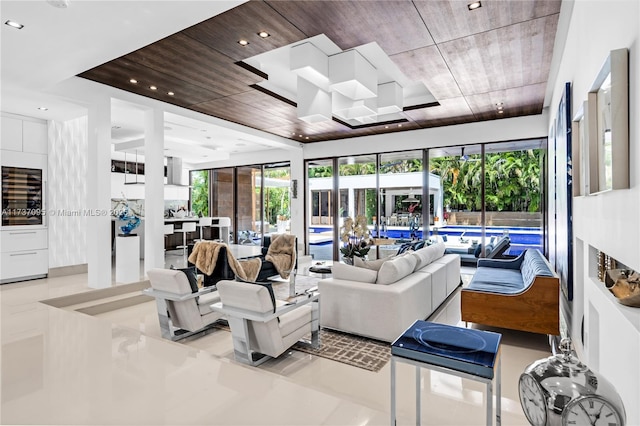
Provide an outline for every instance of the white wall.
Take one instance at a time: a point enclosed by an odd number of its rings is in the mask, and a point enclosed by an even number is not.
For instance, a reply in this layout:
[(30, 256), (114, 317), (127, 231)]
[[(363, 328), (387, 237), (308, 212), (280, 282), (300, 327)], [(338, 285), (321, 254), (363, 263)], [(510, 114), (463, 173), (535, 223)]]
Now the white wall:
[[(71, 212), (83, 212), (87, 207), (87, 191), (86, 184), (88, 139), (87, 134), (87, 118), (83, 117), (63, 122), (50, 121), (48, 128), (48, 211), (54, 211), (63, 210)], [(81, 215), (74, 216), (50, 215), (48, 219), (49, 239), (49, 268), (86, 264), (86, 254), (87, 249), (86, 240), (86, 217)]]
[[(575, 346), (589, 367), (600, 372), (611, 381), (622, 395), (627, 413), (627, 424), (640, 425), (640, 314), (640, 310), (619, 305), (595, 277), (595, 250), (600, 250), (640, 272), (640, 176), (637, 166), (640, 162), (640, 137), (638, 123), (640, 51), (638, 44), (640, 32), (640, 3), (636, 0), (614, 1), (596, 1), (578, 0), (574, 3), (563, 56), (559, 64), (557, 79), (553, 83), (553, 93), (550, 112), (554, 117), (565, 82), (572, 82), (572, 113), (578, 110), (611, 49), (629, 48), (630, 158), (630, 189), (613, 191), (592, 196), (574, 198), (575, 267), (580, 269), (575, 271), (574, 290), (572, 336)], [(585, 347), (580, 344), (580, 326), (583, 313), (585, 317)], [(549, 118), (547, 128), (552, 124)]]

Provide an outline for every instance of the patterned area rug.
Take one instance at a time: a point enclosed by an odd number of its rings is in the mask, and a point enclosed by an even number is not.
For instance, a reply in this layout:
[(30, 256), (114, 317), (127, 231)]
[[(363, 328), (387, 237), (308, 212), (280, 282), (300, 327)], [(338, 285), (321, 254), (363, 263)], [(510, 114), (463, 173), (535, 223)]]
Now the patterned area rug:
[[(322, 328), (320, 334), (321, 346), (316, 349), (301, 343), (295, 343), (293, 349), (375, 372), (379, 371), (390, 360), (390, 344), (358, 336)], [(296, 292), (300, 293), (316, 286), (320, 278), (315, 276), (296, 275)], [(273, 288), (277, 299), (286, 300), (289, 293), (289, 282), (284, 280), (273, 280)], [(218, 328), (229, 330), (227, 324), (218, 324)], [(310, 339), (310, 335), (306, 337)]]
[(390, 344), (362, 337), (327, 329), (321, 329), (320, 335), (321, 346), (317, 349), (297, 342), (293, 347), (293, 349), (371, 371), (378, 372), (389, 360), (391, 355), (390, 348)]

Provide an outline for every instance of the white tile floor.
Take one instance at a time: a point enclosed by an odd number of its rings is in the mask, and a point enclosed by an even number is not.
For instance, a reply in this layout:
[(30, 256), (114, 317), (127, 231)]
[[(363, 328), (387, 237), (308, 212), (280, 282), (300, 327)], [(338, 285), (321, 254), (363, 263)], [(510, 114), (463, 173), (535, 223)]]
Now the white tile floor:
[[(294, 351), (255, 368), (236, 363), (233, 357), (230, 333), (218, 330), (186, 343), (168, 342), (160, 338), (154, 301), (94, 317), (45, 305), (37, 301), (88, 290), (85, 274), (0, 286), (1, 328), (1, 392), (0, 424), (134, 424), (299, 425), (389, 425), (390, 365), (375, 373)], [(423, 425), (476, 425), (484, 423), (483, 385), (423, 369), (422, 382)], [(503, 330), (503, 425), (527, 425), (517, 397), (517, 378), (524, 367), (533, 361), (550, 355), (546, 336)], [(414, 374), (411, 366), (398, 364), (398, 424), (414, 424)], [(448, 324), (459, 324), (459, 298), (456, 293), (433, 319)]]

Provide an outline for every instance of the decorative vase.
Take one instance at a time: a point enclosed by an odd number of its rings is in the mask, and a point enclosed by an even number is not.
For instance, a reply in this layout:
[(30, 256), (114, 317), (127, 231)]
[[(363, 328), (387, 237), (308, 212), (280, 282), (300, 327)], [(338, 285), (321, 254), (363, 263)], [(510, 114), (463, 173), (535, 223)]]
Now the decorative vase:
[(345, 264), (349, 265), (353, 265), (353, 257), (343, 256), (342, 259)]

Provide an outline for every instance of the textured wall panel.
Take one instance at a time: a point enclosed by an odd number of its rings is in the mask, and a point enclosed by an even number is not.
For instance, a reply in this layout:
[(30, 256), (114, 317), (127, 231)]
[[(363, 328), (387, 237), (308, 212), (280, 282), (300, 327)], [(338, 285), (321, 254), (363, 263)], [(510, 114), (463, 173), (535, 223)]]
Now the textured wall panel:
[(87, 116), (64, 122), (50, 121), (48, 129), (48, 186), (49, 238), (49, 268), (83, 264), (87, 262), (86, 253), (87, 213), (87, 189), (86, 185), (88, 141), (87, 130)]

